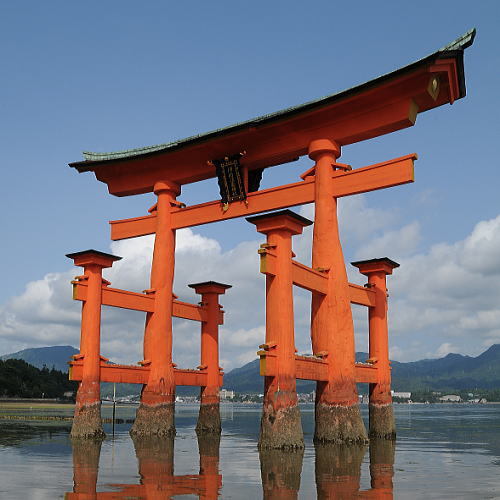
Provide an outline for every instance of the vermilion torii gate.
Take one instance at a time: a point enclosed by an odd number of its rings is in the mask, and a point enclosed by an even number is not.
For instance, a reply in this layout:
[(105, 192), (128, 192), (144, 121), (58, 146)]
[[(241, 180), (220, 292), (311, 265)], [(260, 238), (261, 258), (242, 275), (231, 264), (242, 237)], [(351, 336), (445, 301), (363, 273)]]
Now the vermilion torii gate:
[[(311, 332), (313, 354), (318, 358), (328, 358), (326, 378), (318, 379), (315, 440), (321, 442), (357, 442), (365, 440), (366, 435), (358, 407), (354, 359), (354, 335), (350, 303), (354, 292), (370, 305), (370, 327), (385, 335), (379, 315), (383, 308), (378, 288), (385, 294), (383, 279), (395, 265), (388, 258), (358, 263), (361, 272), (369, 276), (369, 283), (376, 289), (364, 291), (349, 286), (338, 232), (337, 200), (342, 197), (413, 182), (414, 154), (355, 169), (337, 162), (342, 147), (415, 125), (417, 114), (465, 97), (463, 50), (472, 44), (475, 34), (472, 30), (442, 49), (421, 60), (357, 87), (299, 106), (202, 135), (167, 144), (114, 153), (84, 153), (85, 161), (70, 164), (80, 172), (94, 172), (98, 180), (106, 183), (111, 195), (128, 196), (154, 191), (158, 200), (149, 215), (111, 222), (111, 238), (115, 240), (156, 234), (151, 274), (151, 290), (133, 296), (138, 302), (150, 304), (147, 313), (144, 341), (147, 372), (139, 410), (132, 432), (138, 434), (161, 434), (174, 432), (173, 409), (176, 379), (171, 353), (172, 341), (173, 290), (175, 230), (315, 202), (312, 268), (291, 266), (313, 281)], [(99, 280), (101, 267), (109, 267), (112, 256), (99, 255), (99, 264), (89, 262), (83, 280), (88, 280), (88, 296), (83, 308), (82, 335), (90, 323), (94, 330), (93, 341), (81, 341), (85, 350), (96, 344), (98, 320), (86, 319), (89, 303), (96, 304), (108, 294)], [(302, 175), (302, 181), (269, 189), (258, 189), (265, 168), (293, 161), (307, 154), (315, 164)], [(277, 233), (267, 235), (285, 248), (283, 257), (274, 256), (281, 273), (269, 281), (291, 289), (289, 252), (291, 234), (299, 232), (302, 223), (290, 215)], [(182, 185), (215, 177), (219, 180), (220, 199), (188, 207), (176, 200)], [(281, 431), (289, 413), (291, 426), (295, 420), (293, 387), (289, 386), (282, 406), (280, 385), (275, 392), (274, 409), (265, 425), (270, 425), (268, 435)], [(277, 375), (265, 374), (279, 379), (280, 370), (289, 363), (293, 352), (293, 325), (285, 324), (268, 306), (266, 326), (279, 330), (280, 345), (275, 346), (287, 353), (277, 365)], [(95, 402), (95, 391), (86, 392), (86, 373), (98, 374), (95, 350), (83, 353), (81, 380), (77, 413), (83, 421), (88, 402)], [(373, 381), (371, 415), (391, 403), (387, 392), (387, 378), (379, 379), (384, 370), (377, 370), (377, 379)], [(264, 428), (260, 442), (263, 447), (301, 446), (300, 436), (292, 431), (290, 440), (277, 443), (264, 437)], [(385, 436), (393, 436), (394, 430), (392, 423), (376, 431)], [(210, 402), (218, 401), (219, 382), (213, 382)], [(207, 388), (208, 375), (194, 384)], [(126, 292), (122, 292), (119, 307), (124, 307)], [(376, 362), (385, 363), (384, 354), (378, 354)], [(375, 342), (378, 351), (384, 350), (383, 342)], [(268, 231), (260, 220), (256, 225), (264, 232)], [(85, 366), (93, 358), (94, 372)], [(78, 360), (73, 363), (74, 374)]]

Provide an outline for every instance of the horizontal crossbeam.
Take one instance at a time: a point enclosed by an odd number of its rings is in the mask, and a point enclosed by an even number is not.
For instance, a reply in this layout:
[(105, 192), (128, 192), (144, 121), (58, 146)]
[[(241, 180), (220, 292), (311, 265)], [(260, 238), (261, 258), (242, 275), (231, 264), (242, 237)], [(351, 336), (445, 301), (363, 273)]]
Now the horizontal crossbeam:
[(351, 283), (349, 283), (350, 302), (359, 305), (370, 307), (375, 307), (375, 302), (376, 298), (375, 291), (371, 289), (358, 285)]
[[(172, 217), (172, 224), (174, 229), (178, 229), (211, 223), (309, 203), (314, 202), (314, 177), (309, 177), (300, 182), (249, 193), (246, 202), (240, 201), (231, 203), (228, 210), (223, 211), (220, 200), (173, 210)], [(414, 154), (409, 155), (347, 172), (341, 171), (334, 171), (334, 197), (341, 197), (396, 186), (414, 181), (414, 162), (418, 156)], [(154, 214), (130, 219), (110, 221), (111, 227), (111, 240), (117, 240), (142, 236), (156, 233), (157, 216)]]
[(378, 368), (374, 365), (365, 364), (359, 363), (355, 363), (355, 379), (357, 383), (378, 383)]
[[(328, 381), (328, 363), (326, 359), (313, 356), (301, 356), (295, 355), (295, 362), (296, 378), (301, 380)], [(260, 361), (260, 375), (275, 377), (278, 373), (278, 358), (275, 353), (267, 351), (259, 351)], [(377, 383), (377, 370), (376, 366), (359, 363), (355, 363), (355, 381), (358, 383)]]
[[(154, 312), (155, 300), (154, 295), (150, 295), (113, 288), (103, 285), (102, 288), (102, 304), (108, 306), (146, 312)], [(206, 310), (200, 306), (177, 300), (173, 300), (173, 316), (176, 317), (195, 321), (206, 322), (208, 318)], [(83, 301), (87, 300), (87, 292), (88, 286), (86, 282), (73, 281), (73, 299)], [(223, 311), (220, 311), (218, 324), (223, 324)]]
[[(148, 381), (150, 370), (149, 366), (114, 365), (101, 362), (100, 367), (100, 374), (99, 381), (104, 382), (146, 384)], [(175, 385), (180, 386), (206, 386), (207, 380), (207, 374), (206, 370), (194, 370), (174, 368)], [(69, 377), (70, 380), (81, 381), (83, 374), (83, 361), (79, 360), (70, 362)], [(221, 374), (219, 378), (219, 384), (221, 388), (223, 384), (223, 375)]]
[(292, 278), (293, 284), (309, 291), (326, 295), (328, 286), (328, 275), (314, 270), (296, 261), (292, 261)]
[[(292, 278), (293, 284), (309, 291), (325, 295), (327, 293), (328, 279), (328, 274), (314, 270), (296, 261), (292, 260)], [(375, 291), (355, 284), (348, 283), (351, 303), (371, 307), (375, 307)], [(276, 275), (276, 256), (266, 249), (260, 249), (260, 272), (264, 274), (273, 276)]]

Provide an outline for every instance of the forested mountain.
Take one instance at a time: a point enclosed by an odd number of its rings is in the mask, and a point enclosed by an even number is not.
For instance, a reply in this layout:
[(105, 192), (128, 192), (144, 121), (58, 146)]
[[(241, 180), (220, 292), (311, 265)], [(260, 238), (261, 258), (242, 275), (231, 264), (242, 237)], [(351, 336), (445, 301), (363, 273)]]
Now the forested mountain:
[(445, 390), (457, 389), (495, 389), (500, 388), (500, 344), (495, 344), (476, 358), (457, 354), (448, 354), (445, 358), (424, 360), (408, 363), (392, 362), (392, 368), (393, 386), (395, 390), (405, 390), (410, 391), (420, 389)]
[(68, 361), (70, 361), (71, 357), (79, 352), (78, 350), (71, 346), (53, 346), (49, 347), (32, 348), (13, 353), (0, 356), (0, 360), (13, 359), (21, 359), (34, 366), (41, 369), (45, 366), (50, 369), (52, 368), (64, 372), (68, 372)]
[(0, 360), (0, 397), (39, 398), (62, 398), (65, 392), (72, 392), (76, 393), (77, 383), (68, 380), (68, 374), (60, 371), (46, 367), (39, 369), (29, 364), (22, 360), (14, 359), (8, 359), (6, 360)]

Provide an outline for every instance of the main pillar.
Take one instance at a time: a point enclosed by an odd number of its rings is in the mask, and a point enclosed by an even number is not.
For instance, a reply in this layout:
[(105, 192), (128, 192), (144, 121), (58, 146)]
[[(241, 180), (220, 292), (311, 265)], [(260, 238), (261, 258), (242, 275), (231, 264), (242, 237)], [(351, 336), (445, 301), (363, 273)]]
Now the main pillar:
[(315, 219), (313, 237), (312, 268), (328, 273), (328, 289), (326, 295), (313, 294), (311, 309), (311, 332), (313, 353), (325, 357), (328, 362), (329, 378), (328, 382), (317, 382), (315, 416), (314, 442), (352, 443), (366, 442), (367, 437), (360, 411), (354, 373), (355, 357), (354, 332), (347, 276), (339, 234), (337, 215), (337, 200), (333, 195), (333, 188), (336, 158), (340, 157), (340, 146), (329, 140), (314, 140), (309, 147), (309, 157), (315, 161)]
[(77, 358), (83, 359), (83, 372), (81, 381), (77, 392), (75, 410), (71, 433), (71, 437), (80, 438), (103, 438), (105, 435), (102, 428), (100, 390), (100, 331), (103, 281), (101, 269), (111, 267), (114, 262), (122, 258), (94, 250), (88, 250), (66, 255), (73, 260), (75, 266), (83, 266), (85, 275), (77, 277), (78, 281), (87, 282), (87, 295), (82, 307), (81, 337), (80, 344), (80, 353)]
[(134, 435), (175, 435), (174, 413), (175, 409), (175, 386), (174, 369), (172, 361), (172, 312), (175, 251), (175, 231), (172, 227), (171, 212), (176, 203), (175, 198), (180, 192), (179, 186), (172, 182), (163, 181), (155, 184), (154, 191), (157, 196), (157, 203), (156, 207), (157, 223), (151, 273), (151, 289), (147, 292), (154, 294), (155, 300), (154, 312), (148, 315), (146, 322), (144, 341), (144, 359), (143, 364), (150, 366), (150, 373), (148, 383), (143, 387), (140, 406), (137, 411), (135, 422), (130, 432)]
[(369, 433), (370, 437), (389, 439), (395, 439), (396, 435), (395, 423), (392, 404), (391, 387), (391, 371), (389, 357), (387, 311), (387, 299), (386, 276), (392, 274), (393, 269), (399, 267), (399, 264), (387, 258), (380, 258), (351, 263), (360, 270), (360, 272), (368, 277), (368, 286), (375, 291), (375, 306), (369, 308), (369, 354), (370, 360), (377, 368), (377, 383), (369, 384)]
[(259, 444), (259, 448), (303, 448), (304, 444), (296, 388), (295, 354), (292, 275), (292, 251), (291, 236), (297, 234), (301, 234), (304, 227), (310, 225), (310, 221), (288, 210), (277, 212), (246, 219), (257, 226), (257, 231), (267, 235), (266, 251), (270, 251), (275, 259), (275, 275), (266, 274), (266, 349), (270, 349), (276, 357), (277, 372), (275, 376), (265, 376), (265, 385)]
[(221, 307), (219, 303), (219, 296), (232, 286), (210, 281), (187, 285), (194, 289), (197, 294), (201, 294), (201, 303), (207, 314), (207, 320), (201, 323), (201, 364), (199, 368), (207, 371), (207, 385), (201, 387), (199, 416), (196, 428), (196, 433), (221, 433), (220, 406), (220, 382), (219, 349), (218, 327), (220, 323)]

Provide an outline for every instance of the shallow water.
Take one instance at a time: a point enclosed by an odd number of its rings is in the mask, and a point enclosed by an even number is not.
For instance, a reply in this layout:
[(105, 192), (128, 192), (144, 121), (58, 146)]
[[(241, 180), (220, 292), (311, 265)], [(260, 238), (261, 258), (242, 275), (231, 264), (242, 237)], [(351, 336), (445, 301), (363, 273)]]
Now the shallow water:
[[(259, 428), (260, 409), (258, 405), (225, 405), (222, 409), (223, 434), (220, 440), (197, 440), (194, 430), (197, 414), (197, 406), (178, 405), (176, 413), (177, 437), (173, 440), (134, 443), (128, 433), (131, 424), (117, 424), (113, 439), (110, 424), (104, 426), (109, 437), (100, 445), (73, 446), (69, 438), (70, 422), (0, 421), (0, 461), (1, 467), (0, 498), (7, 499), (102, 498), (217, 498), (217, 493), (222, 498), (321, 498), (476, 499), (500, 498), (500, 405), (395, 405), (398, 434), (395, 451), (390, 442), (375, 443), (368, 447), (315, 447), (312, 443), (313, 421), (313, 405), (301, 406), (306, 448), (303, 454), (275, 452), (259, 455), (256, 446)], [(133, 418), (135, 407), (118, 407), (116, 417), (124, 419)], [(111, 408), (104, 407), (102, 416), (110, 416)]]

